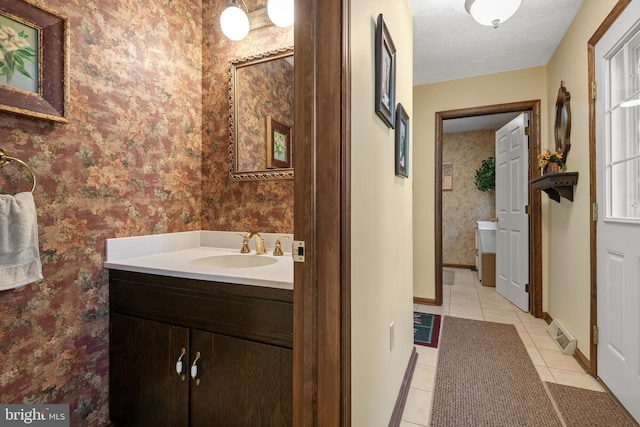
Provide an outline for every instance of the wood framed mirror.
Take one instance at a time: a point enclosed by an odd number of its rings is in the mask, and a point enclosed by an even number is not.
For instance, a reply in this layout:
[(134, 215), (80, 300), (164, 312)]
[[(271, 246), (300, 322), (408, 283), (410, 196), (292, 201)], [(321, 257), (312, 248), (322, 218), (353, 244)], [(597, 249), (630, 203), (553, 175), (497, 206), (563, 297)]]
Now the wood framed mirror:
[(558, 93), (555, 108), (554, 137), (555, 135), (555, 151), (562, 154), (564, 163), (566, 164), (568, 153), (571, 147), (570, 137), (571, 129), (571, 123), (570, 94), (566, 89), (562, 80), (560, 86)]
[[(251, 56), (231, 60), (229, 69), (230, 137), (229, 153), (230, 161), (230, 173), (233, 180), (292, 179), (294, 175), (292, 160), (294, 112), (294, 74), (293, 47), (287, 47)], [(286, 140), (281, 144), (274, 144), (273, 123), (279, 123), (280, 128), (288, 130), (282, 133)], [(269, 152), (277, 148), (276, 152)]]

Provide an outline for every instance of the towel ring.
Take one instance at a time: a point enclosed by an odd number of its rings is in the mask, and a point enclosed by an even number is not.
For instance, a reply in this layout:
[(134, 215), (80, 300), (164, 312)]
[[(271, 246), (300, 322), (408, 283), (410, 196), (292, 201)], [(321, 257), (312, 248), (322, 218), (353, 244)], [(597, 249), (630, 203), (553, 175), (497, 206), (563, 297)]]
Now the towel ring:
[(31, 191), (32, 193), (36, 187), (36, 177), (34, 172), (32, 168), (26, 163), (20, 159), (8, 156), (6, 152), (2, 149), (0, 149), (0, 168), (14, 161), (20, 164), (26, 168), (30, 173), (32, 177), (33, 183)]

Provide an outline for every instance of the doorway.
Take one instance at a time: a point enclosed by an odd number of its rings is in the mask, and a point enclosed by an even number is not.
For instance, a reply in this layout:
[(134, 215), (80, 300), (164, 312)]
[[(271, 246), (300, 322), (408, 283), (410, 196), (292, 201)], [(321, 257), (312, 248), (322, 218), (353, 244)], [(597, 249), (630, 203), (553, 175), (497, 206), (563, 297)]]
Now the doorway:
[[(529, 178), (540, 176), (537, 167), (537, 156), (540, 152), (540, 100), (528, 101), (446, 111), (436, 113), (435, 172), (436, 195), (435, 206), (435, 262), (436, 278), (435, 301), (436, 305), (443, 305), (443, 282), (442, 278), (443, 266), (443, 248), (442, 175), (444, 120), (476, 117), (495, 114), (528, 112), (530, 117), (529, 136)], [(528, 287), (531, 301), (530, 312), (535, 317), (543, 317), (542, 304), (542, 267), (541, 259), (542, 255), (541, 240), (541, 199), (540, 192), (534, 190), (529, 186), (530, 241), (529, 246), (530, 281)]]

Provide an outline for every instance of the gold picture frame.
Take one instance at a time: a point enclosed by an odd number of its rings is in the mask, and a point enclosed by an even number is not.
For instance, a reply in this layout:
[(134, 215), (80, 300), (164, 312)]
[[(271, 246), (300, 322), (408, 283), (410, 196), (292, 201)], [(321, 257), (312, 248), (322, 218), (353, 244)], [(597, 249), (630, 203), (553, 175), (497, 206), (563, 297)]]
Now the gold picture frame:
[(38, 6), (27, 0), (0, 0), (0, 28), (4, 35), (0, 51), (0, 111), (64, 123), (68, 123), (67, 114), (68, 88), (68, 48), (69, 26), (68, 18), (60, 13)]

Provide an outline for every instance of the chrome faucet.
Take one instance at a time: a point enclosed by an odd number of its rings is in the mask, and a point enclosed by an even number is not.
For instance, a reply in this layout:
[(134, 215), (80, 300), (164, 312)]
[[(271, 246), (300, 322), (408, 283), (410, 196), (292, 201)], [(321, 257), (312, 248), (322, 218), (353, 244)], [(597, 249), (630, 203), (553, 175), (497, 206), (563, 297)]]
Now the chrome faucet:
[(248, 245), (251, 239), (251, 238), (255, 236), (256, 254), (261, 255), (266, 253), (264, 242), (263, 238), (259, 234), (258, 232), (249, 232), (241, 236), (243, 237), (243, 245), (240, 253), (249, 253), (250, 250)]

